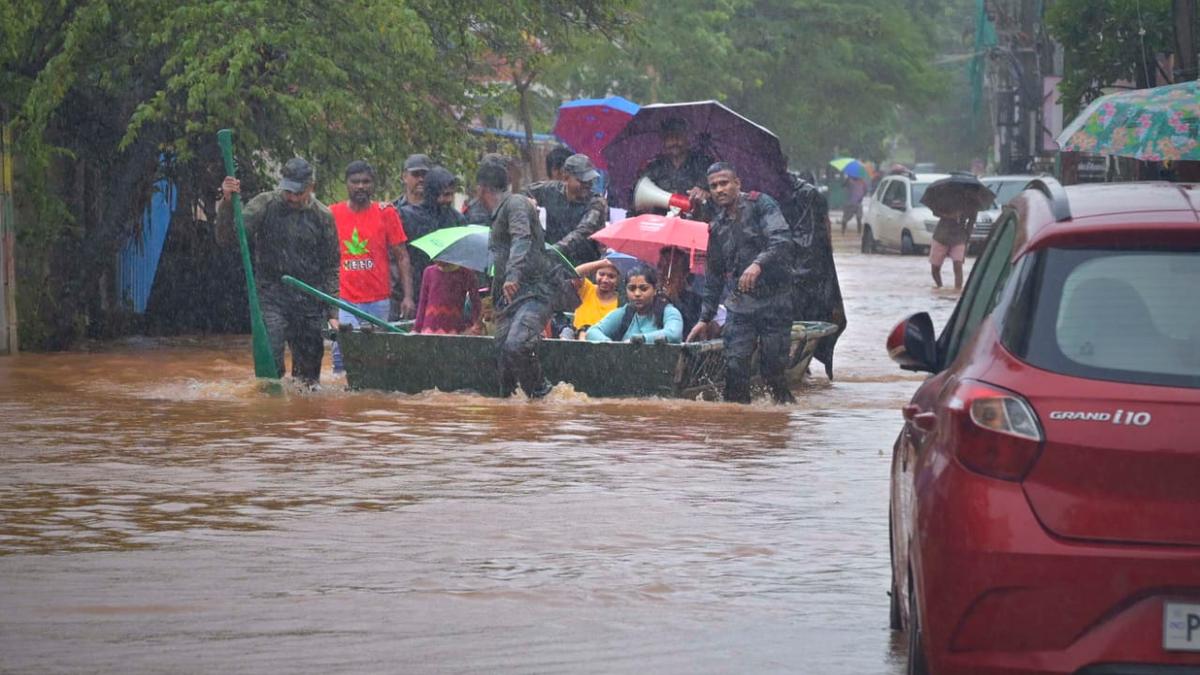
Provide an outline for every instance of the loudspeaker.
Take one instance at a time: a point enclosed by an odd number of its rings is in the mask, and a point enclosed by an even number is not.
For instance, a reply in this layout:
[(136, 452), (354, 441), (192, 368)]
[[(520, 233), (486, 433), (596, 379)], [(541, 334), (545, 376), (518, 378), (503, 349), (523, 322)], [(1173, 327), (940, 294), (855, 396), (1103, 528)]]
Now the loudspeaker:
[(685, 212), (691, 210), (691, 204), (687, 196), (668, 192), (659, 187), (647, 177), (642, 177), (635, 186), (634, 203), (635, 210), (641, 211), (653, 208), (663, 208), (668, 209), (675, 208)]

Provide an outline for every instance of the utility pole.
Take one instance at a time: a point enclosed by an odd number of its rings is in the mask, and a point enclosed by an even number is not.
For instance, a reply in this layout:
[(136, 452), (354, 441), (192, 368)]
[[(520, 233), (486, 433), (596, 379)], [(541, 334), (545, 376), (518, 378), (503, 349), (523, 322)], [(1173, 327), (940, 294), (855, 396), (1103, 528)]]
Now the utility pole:
[(0, 172), (0, 355), (15, 354), (18, 349), (16, 294), (15, 250), (15, 215), (13, 185), (12, 135), (6, 107), (0, 106)]
[(1172, 13), (1176, 49), (1175, 54), (1176, 59), (1172, 82), (1184, 82), (1195, 79), (1200, 75), (1197, 68), (1197, 51), (1194, 28), (1196, 23), (1196, 0), (1173, 0)]

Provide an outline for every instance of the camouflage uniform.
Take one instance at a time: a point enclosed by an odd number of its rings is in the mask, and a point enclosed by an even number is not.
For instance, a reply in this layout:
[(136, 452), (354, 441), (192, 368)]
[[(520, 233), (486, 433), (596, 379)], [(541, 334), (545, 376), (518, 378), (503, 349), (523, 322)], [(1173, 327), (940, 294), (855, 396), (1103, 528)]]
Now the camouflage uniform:
[(567, 194), (565, 181), (544, 181), (531, 184), (524, 192), (536, 200), (546, 211), (545, 238), (576, 264), (598, 260), (599, 253), (594, 241), (588, 237), (604, 227), (608, 218), (608, 207), (606, 199), (602, 195), (593, 194), (582, 202), (571, 201)]
[[(775, 200), (762, 193), (739, 193), (733, 217), (720, 208), (710, 226), (706, 281), (701, 319), (709, 322), (715, 317), (724, 287), (728, 284), (731, 289), (725, 303), (728, 317), (722, 333), (726, 366), (724, 398), (732, 402), (748, 402), (751, 358), (757, 344), (760, 355), (760, 371), (777, 402), (792, 401), (785, 374), (792, 321), (791, 289), (794, 277), (794, 244), (790, 229)], [(762, 271), (753, 290), (745, 294), (737, 289), (738, 279), (751, 263), (758, 263)]]
[[(492, 214), (489, 245), (494, 261), (494, 275), (491, 292), (495, 308), (496, 342), (502, 396), (513, 394), (518, 381), (528, 396), (537, 397), (549, 392), (549, 384), (544, 377), (535, 351), (542, 332), (552, 313), (550, 298), (552, 293), (551, 262), (546, 256), (544, 235), (536, 210), (525, 196), (509, 194), (505, 196)], [(511, 301), (505, 299), (502, 290), (504, 282), (518, 281), (519, 289)]]
[[(339, 255), (336, 227), (330, 210), (314, 198), (306, 207), (298, 209), (289, 206), (279, 190), (260, 194), (246, 203), (243, 212), (246, 234), (251, 251), (260, 304), (277, 372), (284, 375), (284, 343), (292, 348), (292, 376), (310, 384), (318, 381), (324, 352), (324, 342), (321, 332), (333, 311), (322, 301), (283, 284), (280, 277), (290, 275), (337, 298)], [(232, 231), (232, 204), (223, 202), (218, 212), (218, 225), (227, 233)]]

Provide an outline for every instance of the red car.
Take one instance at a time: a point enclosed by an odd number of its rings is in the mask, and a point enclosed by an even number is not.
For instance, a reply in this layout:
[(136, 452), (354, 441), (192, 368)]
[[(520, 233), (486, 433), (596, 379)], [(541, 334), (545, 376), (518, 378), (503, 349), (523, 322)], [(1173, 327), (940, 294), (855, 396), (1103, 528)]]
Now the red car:
[(936, 337), (928, 314), (919, 313), (898, 324), (886, 342), (891, 356), (904, 368), (932, 372), (904, 409), (905, 424), (894, 446), (891, 481), (892, 627), (908, 631), (910, 673), (952, 674), (1075, 673), (1089, 675), (1200, 673), (1200, 186), (1161, 183), (1081, 185), (1065, 188), (1049, 178), (1034, 181), (1001, 213), (946, 328)]

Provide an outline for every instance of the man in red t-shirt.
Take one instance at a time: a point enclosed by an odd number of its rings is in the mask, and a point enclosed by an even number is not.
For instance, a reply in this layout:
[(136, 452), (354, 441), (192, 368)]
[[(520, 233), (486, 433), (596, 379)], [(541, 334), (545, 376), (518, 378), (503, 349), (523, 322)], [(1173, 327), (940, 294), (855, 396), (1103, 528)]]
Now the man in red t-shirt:
[[(383, 320), (388, 320), (392, 284), (389, 266), (389, 255), (397, 263), (403, 296), (401, 311), (404, 317), (411, 317), (415, 312), (409, 256), (405, 244), (407, 238), (399, 214), (392, 204), (373, 201), (375, 171), (366, 161), (356, 160), (347, 166), (346, 177), (349, 200), (330, 206), (336, 224), (340, 255), (339, 278), (339, 294), (342, 299)], [(359, 319), (340, 309), (338, 323), (359, 326)], [(339, 346), (335, 342), (333, 352), (334, 373), (342, 371), (342, 360)]]

